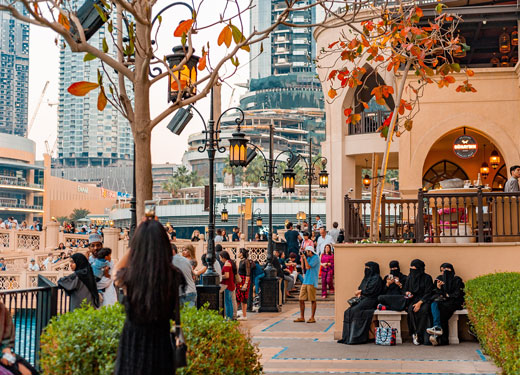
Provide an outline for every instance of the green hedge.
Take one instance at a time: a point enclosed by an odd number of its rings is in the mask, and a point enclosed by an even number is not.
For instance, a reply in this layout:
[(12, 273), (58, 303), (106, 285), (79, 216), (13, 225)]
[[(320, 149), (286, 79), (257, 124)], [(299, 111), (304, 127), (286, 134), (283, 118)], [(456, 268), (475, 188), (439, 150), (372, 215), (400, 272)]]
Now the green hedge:
[(469, 318), (480, 341), (487, 354), (493, 358), (496, 364), (502, 368), (505, 374), (520, 374), (520, 273), (496, 273), (469, 280), (466, 284), (466, 302)]
[[(85, 307), (63, 315), (53, 318), (41, 337), (41, 355), (40, 364), (45, 375), (113, 375), (120, 334), (124, 323), (125, 316), (123, 306), (117, 305), (96, 310), (91, 307)], [(177, 371), (178, 375), (191, 375), (206, 374), (210, 375), (229, 374), (257, 375), (262, 373), (258, 346), (252, 344), (250, 336), (241, 330), (238, 322), (224, 320), (222, 316), (211, 310), (185, 307), (182, 312), (182, 324), (188, 348), (188, 366)]]

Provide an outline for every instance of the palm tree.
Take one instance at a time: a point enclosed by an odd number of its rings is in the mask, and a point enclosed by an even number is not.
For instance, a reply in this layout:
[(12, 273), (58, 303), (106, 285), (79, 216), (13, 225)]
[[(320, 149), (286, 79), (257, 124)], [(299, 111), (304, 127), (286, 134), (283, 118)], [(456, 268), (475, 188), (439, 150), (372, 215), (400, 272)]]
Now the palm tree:
[(255, 186), (259, 186), (258, 185), (260, 181), (260, 177), (263, 176), (265, 171), (263, 158), (257, 156), (246, 168), (245, 174), (246, 172), (245, 180), (246, 182)]
[(225, 165), (222, 171), (226, 176), (226, 174), (231, 175), (232, 181), (231, 185), (233, 187), (237, 185), (237, 183), (242, 183), (244, 171), (244, 168), (231, 166), (229, 160), (229, 156), (228, 156), (225, 161)]

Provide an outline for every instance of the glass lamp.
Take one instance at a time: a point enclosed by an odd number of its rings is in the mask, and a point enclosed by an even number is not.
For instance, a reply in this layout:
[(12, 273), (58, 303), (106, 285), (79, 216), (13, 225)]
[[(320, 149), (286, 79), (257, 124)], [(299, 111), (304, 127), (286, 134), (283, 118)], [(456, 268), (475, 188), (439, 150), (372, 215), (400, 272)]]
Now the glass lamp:
[(363, 179), (362, 182), (365, 188), (368, 188), (369, 187), (371, 182), (370, 179), (369, 175), (367, 174), (366, 174)]
[(319, 174), (319, 186), (322, 188), (327, 188), (328, 186), (328, 175), (329, 175), (326, 170), (322, 170)]
[(256, 225), (260, 227), (261, 226), (262, 226), (263, 221), (261, 216), (258, 216), (256, 219)]
[(221, 212), (221, 222), (228, 222), (228, 212), (226, 208), (224, 208)]
[(499, 37), (499, 51), (504, 54), (509, 53), (511, 49), (510, 45), (511, 45), (510, 37), (508, 33), (507, 35), (506, 29), (504, 26), (502, 34)]
[(511, 45), (516, 46), (518, 46), (518, 33), (517, 28), (515, 25), (514, 30), (511, 34)]
[(491, 64), (495, 67), (499, 66), (500, 65), (500, 61), (498, 57), (497, 57), (495, 52), (494, 51), (493, 56), (490, 61)]
[(489, 173), (489, 167), (487, 163), (485, 162), (483, 162), (480, 169), (480, 173), (482, 177), (482, 178), (486, 179), (488, 177)]
[(285, 193), (291, 193), (295, 191), (295, 175), (296, 175), (293, 169), (289, 168), (287, 168), (282, 174), (282, 191)]
[[(196, 88), (195, 84), (197, 81), (197, 65), (200, 58), (198, 56), (192, 55), (185, 64), (179, 70), (174, 72), (173, 75), (177, 78), (181, 85), (180, 89), (181, 91), (182, 99), (188, 98), (196, 94)], [(185, 51), (185, 47), (181, 46), (173, 47), (173, 54), (165, 57), (171, 70), (175, 70), (186, 56)], [(169, 75), (168, 100), (172, 102), (176, 102), (179, 91), (177, 80), (171, 75)]]
[(490, 158), (490, 162), (491, 166), (493, 169), (497, 169), (500, 164), (501, 159), (497, 151), (495, 150), (491, 153)]
[(231, 166), (241, 166), (243, 167), (247, 165), (247, 146), (248, 140), (243, 132), (241, 132), (239, 127), (237, 132), (233, 133), (233, 137), (229, 141), (230, 145), (229, 152), (229, 160)]
[(508, 67), (509, 65), (509, 57), (507, 55), (503, 55), (501, 58), (501, 67)]

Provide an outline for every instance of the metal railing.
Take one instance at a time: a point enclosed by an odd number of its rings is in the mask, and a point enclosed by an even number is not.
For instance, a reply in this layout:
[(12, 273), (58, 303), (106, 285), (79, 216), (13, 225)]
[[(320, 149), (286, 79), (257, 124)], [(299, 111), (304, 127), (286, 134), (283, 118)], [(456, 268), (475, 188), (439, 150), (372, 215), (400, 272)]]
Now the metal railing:
[(441, 189), (428, 192), (419, 191), (418, 211), (423, 213), (417, 217), (417, 242), (428, 242), (501, 242), (520, 241), (520, 193), (490, 192), (477, 188), (474, 192), (444, 193)]
[(4, 291), (0, 291), (0, 300), (11, 314), (15, 330), (15, 352), (24, 358), (38, 369), (39, 364), (40, 336), (52, 317), (69, 311), (69, 297), (54, 284), (43, 276), (38, 275), (38, 287), (33, 288)]
[(17, 177), (7, 176), (0, 176), (0, 185), (5, 185), (16, 186), (34, 188), (39, 189), (43, 189), (43, 185), (39, 184), (32, 184), (28, 183), (25, 179)]
[[(418, 201), (413, 199), (389, 199), (383, 196), (381, 203), (381, 218), (379, 231), (380, 239), (384, 241), (389, 240), (415, 240), (416, 232), (415, 223), (418, 210)], [(369, 238), (370, 233), (371, 201), (366, 199), (352, 199), (347, 196), (345, 198), (345, 241), (348, 242), (360, 241)]]
[(359, 122), (355, 124), (350, 123), (348, 127), (348, 135), (354, 135), (365, 134), (376, 133), (378, 128), (382, 125), (386, 118), (390, 115), (390, 111), (378, 111), (374, 112), (361, 112), (361, 118)]

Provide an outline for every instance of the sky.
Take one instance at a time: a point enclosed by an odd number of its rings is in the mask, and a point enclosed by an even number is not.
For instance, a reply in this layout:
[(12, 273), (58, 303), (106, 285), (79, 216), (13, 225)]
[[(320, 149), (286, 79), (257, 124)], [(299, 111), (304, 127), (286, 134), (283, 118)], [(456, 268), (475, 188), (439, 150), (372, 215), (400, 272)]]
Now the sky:
[[(33, 126), (28, 137), (36, 142), (36, 158), (41, 160), (42, 154), (46, 151), (45, 140), (49, 143), (51, 150), (56, 140), (57, 132), (57, 114), (58, 86), (59, 50), (55, 43), (56, 34), (50, 30), (36, 26), (31, 25), (30, 36), (30, 49), (29, 110), (28, 117), (30, 121), (34, 113), (46, 81), (50, 81), (35, 119)], [(203, 126), (201, 121), (195, 116), (180, 136), (172, 134), (166, 127), (173, 114), (154, 128), (152, 135), (152, 163), (181, 163), (183, 154), (187, 147), (188, 135), (202, 130)], [(159, 55), (169, 54), (172, 48), (180, 43), (179, 38), (173, 38), (173, 31), (179, 22), (189, 17), (189, 12), (181, 7), (174, 7), (164, 12), (161, 29), (158, 35)], [(246, 83), (249, 77), (248, 54), (242, 50), (238, 56), (241, 63), (237, 72), (230, 78), (226, 80), (222, 88), (222, 109), (239, 104), (240, 95), (245, 94), (245, 89), (236, 86), (237, 83)], [(217, 46), (217, 38), (223, 26), (219, 25), (210, 29), (205, 30), (194, 36), (194, 43), (197, 53), (209, 42), (213, 61), (224, 54), (225, 49)], [(167, 78), (152, 87), (151, 96), (151, 104), (152, 115), (156, 115), (167, 108), (166, 94), (167, 90)], [(203, 24), (207, 25), (219, 20), (218, 14), (215, 10), (223, 9), (224, 0), (206, 0), (206, 4), (211, 3), (211, 7), (206, 6), (199, 11), (198, 20), (199, 26)], [(197, 102), (196, 106), (206, 118), (209, 114), (209, 99), (204, 99)], [(159, 10), (171, 2), (160, 0), (154, 9)], [(245, 32), (249, 30), (249, 18), (247, 14), (243, 20)], [(223, 73), (231, 71), (230, 66), (226, 66)]]

